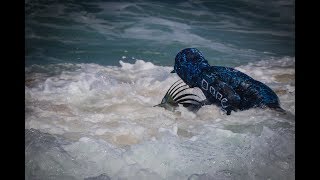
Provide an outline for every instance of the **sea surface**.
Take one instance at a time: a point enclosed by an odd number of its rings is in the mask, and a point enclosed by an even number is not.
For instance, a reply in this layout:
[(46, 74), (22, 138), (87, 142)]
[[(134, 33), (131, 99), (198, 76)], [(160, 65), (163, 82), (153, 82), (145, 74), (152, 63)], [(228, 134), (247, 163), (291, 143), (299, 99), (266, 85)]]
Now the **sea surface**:
[[(25, 179), (81, 179), (90, 180), (123, 179), (179, 179), (183, 180), (196, 179), (250, 179), (254, 180), (277, 179), (295, 179), (295, 0), (276, 0), (266, 1), (252, 0), (170, 1), (155, 1), (143, 0), (139, 1), (55, 0), (25, 0)], [(183, 107), (179, 107), (173, 112), (153, 106), (160, 103), (167, 90), (179, 77), (172, 73), (175, 55), (181, 50), (188, 47), (198, 48), (211, 65), (227, 66), (235, 68), (266, 84), (278, 94), (282, 107), (287, 113), (283, 114), (267, 109), (253, 109), (232, 113), (229, 117), (216, 106), (206, 105), (194, 114)]]

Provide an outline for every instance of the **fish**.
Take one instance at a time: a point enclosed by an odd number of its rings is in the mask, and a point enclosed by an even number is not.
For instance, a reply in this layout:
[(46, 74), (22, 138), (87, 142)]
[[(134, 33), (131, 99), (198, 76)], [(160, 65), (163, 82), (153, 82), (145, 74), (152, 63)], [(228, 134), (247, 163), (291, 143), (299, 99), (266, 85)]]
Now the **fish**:
[(166, 109), (167, 110), (174, 112), (179, 105), (180, 104), (184, 107), (186, 107), (189, 111), (196, 112), (201, 108), (204, 103), (198, 95), (193, 93), (185, 93), (187, 89), (192, 89), (180, 79), (173, 84), (171, 86), (167, 91), (162, 100), (160, 104), (153, 106), (156, 107), (162, 107)]

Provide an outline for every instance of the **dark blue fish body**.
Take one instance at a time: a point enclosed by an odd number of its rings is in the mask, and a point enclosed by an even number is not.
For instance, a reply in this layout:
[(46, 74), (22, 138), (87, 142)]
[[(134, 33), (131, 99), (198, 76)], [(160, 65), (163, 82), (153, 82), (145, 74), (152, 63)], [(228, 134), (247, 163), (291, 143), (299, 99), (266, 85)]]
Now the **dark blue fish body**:
[(207, 98), (205, 104), (214, 104), (220, 107), (227, 112), (228, 116), (232, 111), (245, 110), (250, 108), (259, 107), (263, 108), (268, 107), (276, 110), (283, 111), (283, 110), (280, 106), (279, 99), (273, 90), (266, 85), (235, 69), (234, 68), (218, 66), (210, 66), (200, 51), (194, 48), (188, 48), (179, 52), (176, 57), (175, 60), (174, 70), (185, 83), (191, 87), (199, 87)]

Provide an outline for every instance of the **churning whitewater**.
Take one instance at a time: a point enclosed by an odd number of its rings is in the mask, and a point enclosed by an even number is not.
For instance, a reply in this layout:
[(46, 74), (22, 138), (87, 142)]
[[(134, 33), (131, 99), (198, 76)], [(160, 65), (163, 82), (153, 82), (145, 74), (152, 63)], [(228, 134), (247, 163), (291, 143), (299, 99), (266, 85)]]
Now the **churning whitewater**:
[(206, 105), (194, 114), (183, 107), (179, 107), (173, 112), (160, 107), (152, 107), (159, 103), (168, 89), (179, 77), (175, 74), (171, 74), (172, 67), (160, 66), (141, 60), (131, 63), (120, 61), (120, 66), (104, 66), (96, 64), (80, 64), (68, 63), (41, 65), (31, 65), (25, 68), (25, 179), (152, 179), (289, 179), (295, 178), (295, 59), (290, 57), (266, 60), (239, 66), (235, 68), (266, 84), (274, 90), (279, 97), (282, 108), (286, 110), (287, 114), (282, 114), (266, 109), (252, 109), (239, 112), (235, 112), (228, 116), (217, 107), (212, 105)]

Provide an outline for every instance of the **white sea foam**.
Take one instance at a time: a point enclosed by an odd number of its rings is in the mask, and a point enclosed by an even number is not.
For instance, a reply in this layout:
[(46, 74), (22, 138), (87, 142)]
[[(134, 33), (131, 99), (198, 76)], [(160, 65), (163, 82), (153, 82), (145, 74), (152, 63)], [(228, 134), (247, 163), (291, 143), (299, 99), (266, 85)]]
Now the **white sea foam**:
[(239, 112), (234, 112), (229, 116), (225, 115), (217, 106), (205, 106), (196, 113), (190, 112), (180, 106), (175, 113), (153, 105), (159, 104), (170, 86), (180, 78), (175, 74), (171, 74), (172, 67), (157, 66), (149, 62), (138, 60), (133, 64), (121, 61), (119, 66), (102, 66), (95, 64), (65, 64), (41, 66), (34, 65), (26, 68), (25, 94), (26, 112), (25, 126), (26, 130), (26, 179), (54, 177), (72, 179), (80, 179), (99, 176), (114, 179), (180, 179), (214, 177), (222, 179), (293, 179), (295, 172), (295, 152), (294, 148), (295, 132), (295, 107), (294, 58), (289, 58), (276, 59), (236, 67), (246, 73), (270, 86), (278, 94), (281, 101), (281, 106), (289, 113), (285, 115), (269, 110), (255, 109)]

